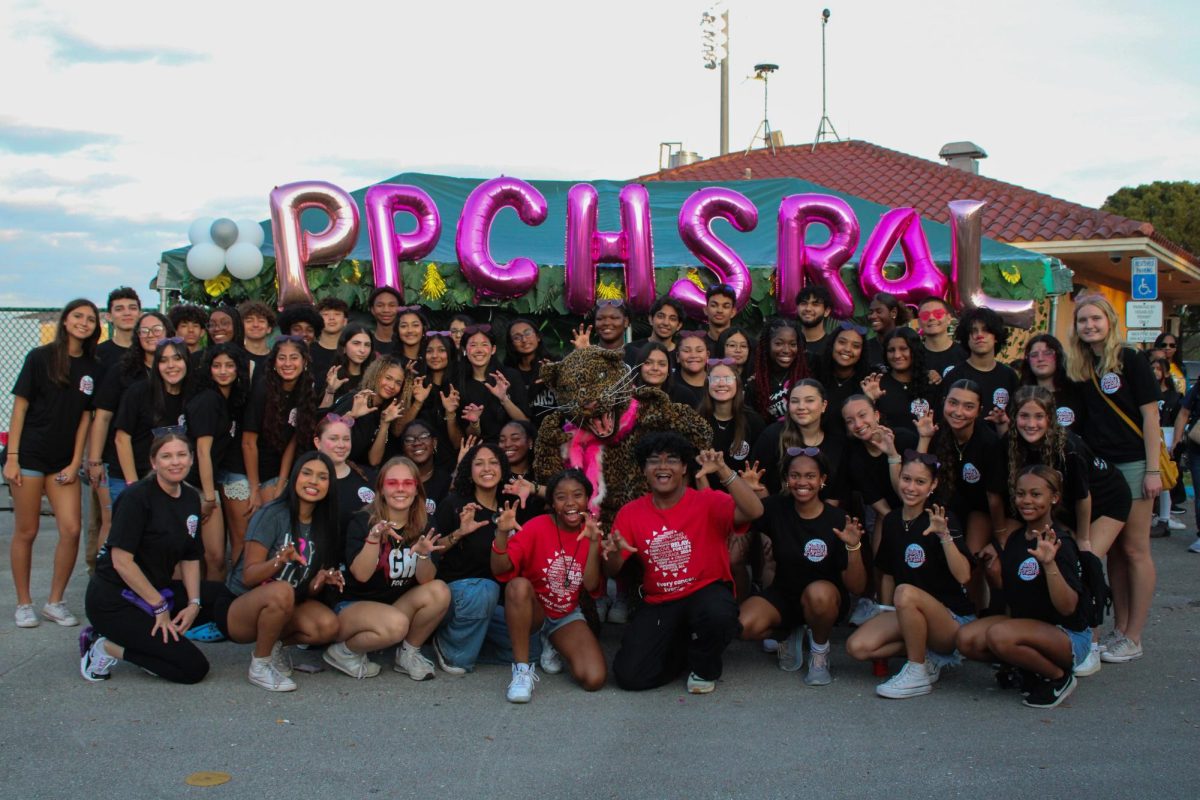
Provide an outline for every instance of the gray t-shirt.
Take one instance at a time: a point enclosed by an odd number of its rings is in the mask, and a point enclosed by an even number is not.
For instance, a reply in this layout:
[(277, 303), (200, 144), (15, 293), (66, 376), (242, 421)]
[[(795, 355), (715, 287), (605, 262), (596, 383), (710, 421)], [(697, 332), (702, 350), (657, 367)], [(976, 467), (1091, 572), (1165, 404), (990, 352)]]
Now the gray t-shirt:
[[(287, 582), (302, 593), (306, 591), (308, 582), (319, 567), (324, 555), (316, 552), (317, 547), (311, 536), (311, 524), (300, 522), (293, 531), (288, 504), (284, 503), (270, 503), (257, 512), (250, 521), (246, 535), (246, 542), (257, 542), (268, 550), (268, 560), (290, 543), (295, 545), (296, 549), (307, 561), (307, 566), (294, 561), (289, 563), (276, 575), (276, 579)], [(236, 595), (241, 595), (253, 588), (245, 585), (242, 579), (245, 555), (245, 549), (227, 579), (227, 587)]]

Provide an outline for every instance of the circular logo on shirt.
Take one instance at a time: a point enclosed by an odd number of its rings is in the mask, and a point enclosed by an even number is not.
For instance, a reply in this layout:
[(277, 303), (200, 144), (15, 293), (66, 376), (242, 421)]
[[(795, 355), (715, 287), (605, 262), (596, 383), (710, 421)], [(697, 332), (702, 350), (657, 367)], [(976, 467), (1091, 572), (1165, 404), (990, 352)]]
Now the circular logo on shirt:
[(1093, 463), (1094, 467), (1098, 470), (1103, 471), (1108, 469), (1108, 465), (1106, 461), (1099, 457), (1094, 457)]
[(913, 543), (906, 548), (904, 555), (905, 564), (910, 568), (917, 569), (924, 565), (926, 561), (926, 555), (925, 551), (919, 544)]
[(675, 575), (686, 571), (692, 552), (692, 543), (683, 532), (664, 529), (653, 536), (649, 544), (648, 559), (653, 567), (660, 572)]
[(804, 556), (811, 562), (818, 563), (824, 560), (828, 554), (828, 547), (825, 541), (814, 538), (806, 543), (804, 547)]
[(551, 594), (565, 595), (570, 596), (582, 585), (583, 570), (580, 564), (570, 555), (559, 551), (555, 556), (547, 559), (547, 565), (543, 571), (546, 587)]
[(374, 492), (369, 488), (364, 486), (358, 489), (357, 494), (359, 500), (365, 504), (373, 501), (375, 497)]
[(1118, 391), (1121, 386), (1121, 379), (1119, 375), (1110, 371), (1104, 375), (1100, 380), (1100, 385), (1103, 392), (1107, 394), (1112, 394)]
[(193, 514), (188, 516), (186, 520), (186, 529), (189, 536), (195, 539), (199, 526), (199, 517)]
[(1040, 573), (1040, 565), (1036, 558), (1031, 556), (1024, 560), (1018, 567), (1018, 575), (1022, 581), (1033, 581)]
[(288, 417), (288, 425), (291, 427), (296, 427), (297, 423), (298, 409), (293, 407), (289, 412)]
[(928, 414), (930, 409), (930, 405), (928, 401), (924, 399), (919, 398), (912, 401), (910, 405), (910, 414), (915, 418), (922, 418)]
[(1065, 428), (1073, 424), (1076, 418), (1075, 413), (1070, 407), (1063, 406), (1056, 409), (1056, 414), (1057, 420), (1060, 426)]
[(432, 515), (436, 512), (437, 506), (436, 501), (428, 497), (425, 502), (427, 514)]
[(962, 472), (962, 476), (965, 481), (972, 484), (978, 483), (982, 477), (980, 472), (976, 466), (969, 462), (963, 464)]
[(953, 364), (944, 368), (941, 374), (943, 378), (945, 377), (955, 368)]
[(731, 455), (733, 459), (740, 461), (746, 459), (750, 452), (750, 444), (743, 440), (737, 447), (732, 450)]
[(92, 395), (95, 387), (93, 378), (89, 375), (85, 375), (81, 379), (79, 386), (79, 391), (84, 394), (89, 396)]
[(1003, 410), (1007, 409), (1010, 397), (1008, 390), (1004, 388), (997, 388), (993, 394), (993, 405)]

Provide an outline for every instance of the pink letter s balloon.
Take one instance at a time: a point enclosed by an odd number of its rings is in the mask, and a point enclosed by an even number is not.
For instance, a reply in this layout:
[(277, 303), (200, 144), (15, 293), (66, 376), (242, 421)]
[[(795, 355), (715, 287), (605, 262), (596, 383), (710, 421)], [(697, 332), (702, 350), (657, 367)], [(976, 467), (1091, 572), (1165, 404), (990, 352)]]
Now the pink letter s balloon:
[(959, 311), (980, 307), (988, 307), (998, 312), (1007, 325), (1027, 329), (1032, 326), (1036, 314), (1033, 300), (1017, 300), (993, 298), (982, 292), (981, 263), (982, 217), (985, 201), (956, 200), (948, 203), (950, 213), (952, 237), (952, 283), (954, 290), (954, 303)]
[[(350, 195), (335, 185), (321, 181), (303, 181), (277, 187), (269, 194), (279, 293), (278, 300), (280, 308), (292, 302), (313, 302), (306, 278), (305, 269), (309, 265), (335, 263), (352, 251), (356, 242), (359, 223), (358, 209)], [(329, 225), (319, 233), (306, 232), (301, 225), (301, 215), (306, 208), (317, 208), (329, 215)]]
[[(793, 318), (797, 313), (796, 298), (806, 280), (826, 286), (832, 298), (832, 314), (839, 318), (848, 318), (853, 314), (854, 301), (840, 276), (840, 268), (851, 259), (858, 246), (860, 234), (859, 225), (851, 207), (839, 197), (817, 194), (799, 194), (785, 197), (780, 204), (778, 218), (778, 251), (777, 303), (781, 314)], [(830, 239), (825, 245), (815, 246), (804, 243), (809, 224), (820, 224), (830, 231)]]
[[(400, 269), (400, 262), (417, 260), (429, 254), (437, 244), (441, 231), (441, 219), (433, 199), (417, 186), (381, 184), (368, 188), (365, 197), (365, 204), (375, 287), (389, 287), (395, 289), (403, 299), (403, 280)], [(401, 234), (395, 232), (394, 215), (402, 212), (410, 214), (417, 219), (417, 229), (411, 233)]]
[[(859, 278), (862, 291), (868, 299), (881, 292), (891, 292), (902, 304), (915, 305), (929, 297), (945, 298), (948, 280), (935, 264), (917, 212), (911, 208), (897, 208), (884, 213), (865, 245), (859, 268)], [(898, 241), (905, 259), (906, 271), (899, 279), (887, 279), (883, 273), (883, 266)]]
[(595, 305), (597, 263), (623, 263), (627, 309), (640, 313), (648, 313), (655, 301), (652, 233), (648, 192), (644, 186), (635, 183), (623, 187), (619, 195), (621, 232), (597, 232), (598, 193), (591, 184), (577, 184), (568, 191), (565, 266), (565, 305), (570, 312), (583, 315), (590, 313)]
[(505, 207), (514, 208), (523, 222), (532, 226), (540, 225), (547, 218), (548, 206), (544, 196), (528, 183), (516, 178), (500, 177), (483, 182), (468, 196), (458, 223), (456, 238), (456, 249), (461, 269), (466, 279), (476, 290), (476, 296), (502, 299), (517, 298), (536, 286), (538, 275), (537, 265), (530, 259), (522, 257), (515, 258), (507, 265), (497, 264), (491, 257), (488, 244), (491, 225), (497, 213)]
[[(758, 210), (752, 202), (739, 192), (723, 187), (706, 187), (695, 192), (685, 201), (679, 212), (678, 226), (683, 244), (717, 276), (718, 282), (732, 287), (735, 295), (735, 310), (740, 311), (750, 300), (751, 276), (743, 260), (711, 231), (712, 221), (719, 217), (729, 222), (735, 230), (742, 232), (753, 230), (758, 223)], [(670, 296), (682, 302), (690, 315), (702, 320), (706, 301), (705, 293), (689, 280), (679, 280), (671, 287)]]

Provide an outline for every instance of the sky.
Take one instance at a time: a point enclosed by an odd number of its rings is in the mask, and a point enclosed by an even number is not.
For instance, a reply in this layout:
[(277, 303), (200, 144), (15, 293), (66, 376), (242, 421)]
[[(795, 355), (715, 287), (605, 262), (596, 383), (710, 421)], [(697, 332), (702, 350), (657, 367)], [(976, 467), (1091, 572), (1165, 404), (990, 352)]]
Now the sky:
[[(659, 142), (677, 141), (707, 157), (718, 154), (719, 74), (702, 66), (699, 21), (707, 0), (572, 2), (274, 2), (0, 2), (0, 256), (0, 306), (59, 306), (79, 294), (101, 301), (114, 285), (132, 285), (153, 302), (149, 287), (161, 251), (186, 244), (188, 226), (197, 217), (268, 218), (267, 197), (273, 186), (297, 180), (324, 179), (351, 191), (408, 170), (484, 179), (504, 174), (530, 179), (628, 179), (657, 169)], [(821, 116), (821, 9), (828, 6), (828, 113), (839, 134), (934, 160), (947, 141), (973, 140), (988, 153), (980, 173), (1095, 207), (1119, 187), (1159, 180), (1200, 180), (1200, 3), (1159, 1), (927, 2), (730, 0), (731, 149), (746, 149), (762, 117), (762, 82), (750, 80), (755, 62), (779, 64), (770, 82), (770, 123), (791, 144), (811, 141)]]

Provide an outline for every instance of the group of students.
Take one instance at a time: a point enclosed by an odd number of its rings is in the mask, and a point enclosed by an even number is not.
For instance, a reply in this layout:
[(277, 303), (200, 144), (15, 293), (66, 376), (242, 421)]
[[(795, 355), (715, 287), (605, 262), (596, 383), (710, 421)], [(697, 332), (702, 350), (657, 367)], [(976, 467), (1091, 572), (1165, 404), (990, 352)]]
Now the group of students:
[[(1057, 706), (1083, 674), (1138, 658), (1156, 578), (1148, 540), (1161, 483), (1160, 388), (1173, 371), (1120, 344), (1116, 313), (1102, 296), (1078, 297), (1068, 345), (1045, 333), (1031, 338), (1016, 369), (996, 360), (1009, 334), (996, 312), (975, 308), (957, 320), (941, 298), (921, 302), (912, 328), (908, 308), (886, 293), (872, 298), (868, 328), (829, 319), (832, 302), (822, 286), (800, 292), (798, 320), (770, 318), (756, 335), (734, 325), (734, 292), (722, 284), (707, 291), (707, 328), (684, 331), (684, 309), (669, 297), (653, 306), (647, 339), (627, 341), (632, 319), (621, 301), (601, 301), (571, 344), (621, 350), (636, 382), (696, 409), (713, 431), (703, 448), (673, 432), (640, 435), (635, 449), (646, 492), (606, 521), (588, 511), (594, 487), (579, 469), (535, 476), (531, 456), (540, 419), (559, 402), (537, 374), (551, 355), (533, 319), (509, 323), (501, 362), (497, 330), (461, 315), (434, 331), (426, 311), (379, 287), (368, 301), (373, 324), (355, 325), (338, 299), (275, 311), (260, 303), (142, 313), (135, 292), (119, 288), (108, 299), (111, 338), (99, 345), (101, 312), (85, 299), (63, 309), (54, 342), (31, 351), (18, 378), (4, 469), (17, 512), (11, 555), (20, 627), (39, 624), (30, 590), (30, 557), (43, 493), (53, 508), (60, 534), (44, 619), (77, 626), (63, 599), (82, 528), (80, 476), (90, 487), (88, 626), (80, 638), (80, 669), (87, 680), (104, 680), (121, 659), (176, 683), (197, 683), (209, 670), (197, 641), (253, 643), (249, 681), (271, 691), (295, 690), (289, 645), (321, 647), (327, 665), (360, 680), (381, 671), (369, 654), (394, 648), (394, 669), (417, 680), (470, 671), (480, 660), (512, 663), (508, 700), (529, 702), (538, 673), (567, 670), (584, 690), (602, 688), (610, 671), (597, 638), (597, 622), (629, 622), (610, 669), (618, 686), (635, 691), (663, 685), (685, 673), (691, 693), (713, 692), (732, 639), (761, 640), (786, 671), (803, 669), (808, 686), (829, 684), (832, 627), (850, 620), (849, 656), (878, 665), (903, 655), (903, 668), (876, 688), (883, 698), (928, 694), (944, 667), (966, 658), (1001, 664), (999, 678), (1023, 691), (1028, 706)], [(1107, 559), (1114, 628), (1101, 632), (1103, 582), (1089, 567)], [(1198, 401), (1194, 387), (1180, 404), (1175, 441), (1200, 452), (1182, 433)]]

